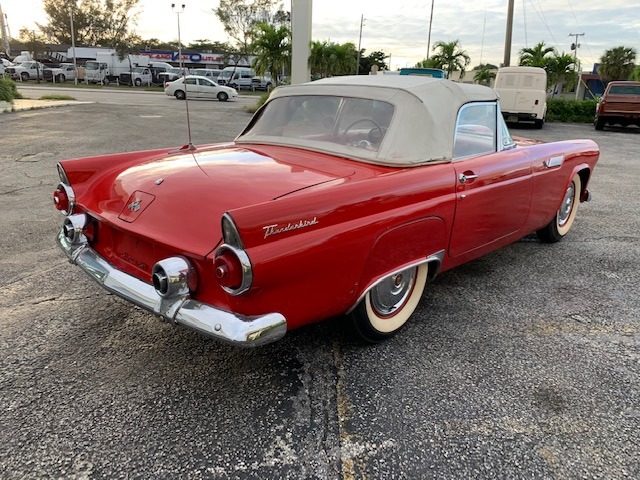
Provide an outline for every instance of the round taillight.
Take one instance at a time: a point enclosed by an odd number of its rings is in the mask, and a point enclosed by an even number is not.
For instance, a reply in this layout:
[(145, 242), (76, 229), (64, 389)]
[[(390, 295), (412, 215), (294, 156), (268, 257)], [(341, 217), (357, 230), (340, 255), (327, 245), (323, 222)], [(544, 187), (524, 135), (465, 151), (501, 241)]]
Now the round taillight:
[(56, 209), (63, 211), (68, 211), (69, 205), (69, 200), (65, 190), (61, 188), (58, 188), (54, 191), (53, 198)]
[(236, 290), (242, 285), (243, 275), (243, 271), (241, 263), (237, 256), (231, 250), (226, 250), (216, 257), (214, 263), (214, 269), (216, 277), (221, 286), (231, 290)]

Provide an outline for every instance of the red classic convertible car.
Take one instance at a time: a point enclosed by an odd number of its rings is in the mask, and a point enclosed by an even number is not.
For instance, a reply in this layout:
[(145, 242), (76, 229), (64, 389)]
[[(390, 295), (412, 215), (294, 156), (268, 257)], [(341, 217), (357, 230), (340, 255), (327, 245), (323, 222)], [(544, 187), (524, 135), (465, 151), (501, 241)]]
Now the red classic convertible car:
[(542, 242), (556, 242), (566, 235), (573, 224), (578, 204), (589, 199), (587, 187), (600, 151), (590, 139), (546, 143), (512, 139), (502, 117), (496, 92), (490, 88), (416, 76), (358, 76), (334, 78), (276, 89), (240, 135), (231, 143), (139, 152), (64, 161), (58, 165), (60, 183), (54, 194), (55, 206), (66, 217), (56, 241), (71, 260), (107, 290), (167, 320), (239, 346), (259, 345), (281, 338), (288, 329), (348, 313), (361, 337), (373, 343), (392, 335), (405, 324), (415, 310), (427, 282), (438, 274), (535, 232)]

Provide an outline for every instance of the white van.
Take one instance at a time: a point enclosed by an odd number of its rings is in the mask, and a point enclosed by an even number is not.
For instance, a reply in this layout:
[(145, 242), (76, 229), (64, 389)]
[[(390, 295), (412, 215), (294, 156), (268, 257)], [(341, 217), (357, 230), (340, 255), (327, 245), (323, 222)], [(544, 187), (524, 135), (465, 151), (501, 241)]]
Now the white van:
[(542, 128), (546, 115), (547, 107), (546, 103), (547, 77), (546, 72), (543, 68), (535, 67), (515, 66), (500, 68), (496, 76), (494, 88), (500, 96), (500, 107), (505, 120), (511, 122), (533, 121), (536, 128)]
[(264, 90), (269, 91), (272, 87), (272, 83), (271, 76), (267, 73), (262, 76), (257, 76), (254, 70), (248, 67), (233, 66), (229, 66), (224, 68), (218, 77), (217, 82), (222, 85), (227, 85), (238, 90), (242, 88), (254, 90)]

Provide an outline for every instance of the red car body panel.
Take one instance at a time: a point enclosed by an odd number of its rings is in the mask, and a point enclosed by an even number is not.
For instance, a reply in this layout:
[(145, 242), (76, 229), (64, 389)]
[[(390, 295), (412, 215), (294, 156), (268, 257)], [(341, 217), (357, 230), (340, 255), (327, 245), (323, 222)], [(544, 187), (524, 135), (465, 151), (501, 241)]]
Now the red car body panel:
[[(374, 284), (412, 266), (427, 264), (430, 277), (515, 241), (550, 224), (558, 212), (575, 175), (581, 175), (580, 201), (587, 198), (588, 182), (599, 156), (598, 146), (590, 140), (544, 143), (516, 138), (517, 145), (510, 144), (491, 153), (423, 164), (390, 166), (351, 159), (300, 147), (244, 143), (231, 143), (176, 150), (165, 149), (60, 162), (77, 200), (74, 213), (87, 213), (92, 227), (85, 231), (90, 249), (118, 271), (137, 279), (141, 293), (132, 300), (164, 317), (176, 314), (163, 308), (161, 299), (146, 300), (147, 288), (161, 281), (154, 267), (165, 259), (186, 258), (197, 279), (189, 284), (188, 296), (179, 299), (191, 308), (189, 326), (204, 331), (223, 326), (214, 323), (201, 328), (197, 314), (202, 305), (243, 317), (239, 325), (276, 313), (286, 318), (286, 330), (352, 311)], [(250, 287), (239, 292), (224, 285), (226, 263), (215, 264), (231, 242), (223, 234), (223, 221), (232, 222), (244, 260), (243, 269), (250, 272)], [(480, 125), (464, 130), (472, 142), (483, 135), (487, 128)], [(102, 261), (91, 255), (84, 270), (89, 270)], [(62, 240), (61, 245), (74, 262), (73, 248)], [(100, 272), (93, 277), (101, 282)]]
[[(123, 270), (149, 283), (152, 264), (172, 254), (188, 256), (196, 266), (200, 283), (195, 295), (199, 300), (250, 316), (277, 310), (287, 317), (289, 329), (340, 314), (352, 308), (365, 289), (393, 269), (401, 267), (440, 250), (446, 251), (441, 270), (446, 270), (512, 242), (546, 224), (553, 215), (574, 171), (592, 168), (599, 151), (591, 141), (538, 144), (452, 163), (400, 169), (355, 162), (294, 148), (255, 145), (238, 148), (229, 145), (199, 148), (195, 155), (185, 151), (157, 161), (151, 151), (138, 154), (142, 161), (114, 175), (115, 167), (103, 174), (86, 174), (97, 163), (108, 164), (112, 158), (79, 160), (61, 163), (74, 179), (79, 203), (103, 225), (94, 248)], [(254, 268), (253, 287), (247, 294), (235, 297), (224, 293), (215, 281), (212, 269), (214, 248), (221, 242), (219, 217), (228, 211), (236, 222)], [(153, 202), (133, 223), (119, 218), (137, 190), (156, 196)], [(555, 155), (564, 155), (566, 175), (550, 175), (543, 161)], [(316, 219), (315, 225), (266, 236), (265, 226), (283, 226)], [(476, 173), (479, 178), (463, 186), (456, 181), (458, 173)], [(97, 195), (95, 189), (104, 192), (110, 189), (109, 195)]]

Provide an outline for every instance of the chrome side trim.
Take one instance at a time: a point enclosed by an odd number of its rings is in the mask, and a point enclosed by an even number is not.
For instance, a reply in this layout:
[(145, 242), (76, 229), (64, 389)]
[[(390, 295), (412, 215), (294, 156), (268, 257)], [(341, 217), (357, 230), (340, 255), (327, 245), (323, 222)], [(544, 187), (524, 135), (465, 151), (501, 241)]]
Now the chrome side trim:
[(272, 313), (256, 316), (247, 316), (222, 310), (207, 304), (191, 299), (188, 294), (164, 299), (158, 294), (153, 286), (117, 269), (86, 244), (74, 245), (68, 242), (62, 229), (57, 236), (57, 243), (71, 261), (107, 290), (167, 320), (194, 330), (211, 338), (229, 343), (235, 346), (246, 347), (258, 346), (273, 342), (283, 337), (287, 329), (287, 322), (282, 314)]
[(428, 279), (432, 281), (439, 272), (445, 255), (445, 250), (441, 250), (425, 258), (387, 273), (368, 286), (358, 298), (356, 302), (347, 310), (346, 314), (351, 313), (364, 298), (369, 291), (388, 277), (396, 274), (410, 268), (422, 265), (427, 263), (436, 262), (436, 266), (433, 272), (428, 273)]

